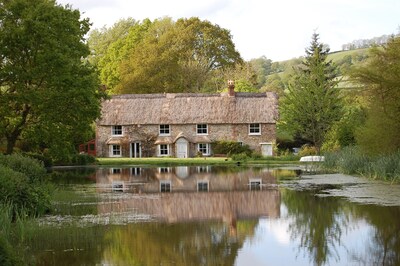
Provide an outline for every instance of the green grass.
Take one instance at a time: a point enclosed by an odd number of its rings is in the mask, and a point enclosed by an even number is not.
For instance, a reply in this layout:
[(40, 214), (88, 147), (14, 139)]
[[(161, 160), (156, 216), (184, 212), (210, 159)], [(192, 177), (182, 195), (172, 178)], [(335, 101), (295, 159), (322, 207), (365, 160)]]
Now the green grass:
[(334, 62), (336, 62), (342, 59), (346, 56), (349, 55), (351, 56), (355, 54), (364, 54), (369, 52), (367, 51), (371, 48), (364, 48), (362, 49), (357, 49), (353, 50), (341, 51), (329, 54), (327, 58), (328, 61), (331, 60)]
[(164, 158), (152, 157), (150, 158), (98, 158), (97, 160), (99, 165), (203, 165), (208, 164), (206, 165), (217, 164), (234, 164), (235, 162), (228, 158), (220, 157), (215, 157), (193, 158)]
[[(169, 165), (182, 165), (186, 166), (195, 165), (223, 165), (236, 164), (238, 160), (232, 160), (231, 158), (221, 157), (215, 157), (193, 158), (163, 158), (154, 157), (150, 158), (97, 158), (97, 165)], [(298, 163), (298, 159), (293, 157), (265, 157), (261, 159), (252, 159), (250, 158), (242, 163), (247, 164), (279, 164)]]

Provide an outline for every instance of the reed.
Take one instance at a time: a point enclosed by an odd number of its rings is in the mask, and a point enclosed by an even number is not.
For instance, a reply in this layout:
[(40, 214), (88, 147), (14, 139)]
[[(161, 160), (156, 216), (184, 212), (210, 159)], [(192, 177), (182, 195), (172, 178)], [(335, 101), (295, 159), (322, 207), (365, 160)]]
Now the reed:
[(347, 147), (336, 153), (329, 153), (325, 154), (325, 159), (323, 166), (326, 170), (339, 172), (345, 174), (366, 176), (367, 178), (378, 179), (393, 182), (400, 182), (400, 151), (389, 155), (369, 156), (363, 153), (356, 147)]

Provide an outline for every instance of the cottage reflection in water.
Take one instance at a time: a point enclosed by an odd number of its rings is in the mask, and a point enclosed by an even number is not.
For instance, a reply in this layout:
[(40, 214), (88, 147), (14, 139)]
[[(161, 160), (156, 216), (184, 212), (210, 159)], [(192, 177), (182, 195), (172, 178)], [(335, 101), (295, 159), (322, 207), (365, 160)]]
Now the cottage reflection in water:
[(114, 194), (120, 192), (127, 192), (127, 196), (113, 198), (112, 202), (99, 205), (99, 212), (103, 213), (135, 211), (139, 213), (149, 214), (157, 220), (169, 222), (178, 222), (204, 220), (220, 220), (230, 223), (234, 228), (237, 219), (245, 219), (263, 217), (280, 217), (280, 193), (277, 187), (276, 179), (270, 170), (263, 168), (232, 169), (207, 166), (197, 167), (170, 167), (148, 168), (108, 168), (98, 170), (96, 176), (97, 187), (100, 192), (109, 192)]

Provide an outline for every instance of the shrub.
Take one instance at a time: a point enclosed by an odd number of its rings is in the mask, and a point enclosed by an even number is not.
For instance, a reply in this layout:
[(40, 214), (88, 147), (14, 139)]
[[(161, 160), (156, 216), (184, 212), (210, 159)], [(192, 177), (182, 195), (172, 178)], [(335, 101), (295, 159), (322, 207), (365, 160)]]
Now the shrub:
[(307, 144), (306, 144), (302, 146), (298, 154), (300, 157), (304, 156), (317, 155), (317, 149), (313, 146), (311, 146)]
[(0, 164), (17, 172), (21, 173), (25, 175), (29, 178), (30, 182), (42, 181), (44, 176), (46, 175), (46, 170), (43, 166), (43, 163), (35, 159), (29, 158), (30, 157), (25, 157), (21, 154), (3, 155), (0, 154)]
[(230, 157), (233, 155), (238, 154), (245, 153), (248, 157), (252, 155), (252, 151), (248, 145), (242, 145), (242, 144), (238, 142), (228, 141), (218, 141), (212, 143), (212, 150), (214, 154), (226, 154)]
[(231, 156), (232, 160), (237, 161), (245, 161), (249, 159), (250, 157), (244, 152), (243, 153), (235, 154), (234, 154)]
[(71, 162), (74, 165), (84, 165), (91, 164), (95, 163), (96, 160), (94, 156), (86, 154), (77, 154), (72, 157)]
[(44, 154), (31, 152), (27, 152), (22, 154), (24, 155), (24, 156), (32, 158), (37, 160), (41, 162), (42, 162), (45, 167), (49, 167), (53, 166), (53, 162), (51, 158), (48, 156)]
[(10, 206), (14, 218), (23, 211), (30, 216), (34, 216), (42, 214), (46, 212), (50, 209), (50, 194), (51, 188), (49, 184), (45, 182), (46, 170), (41, 163), (34, 159), (21, 156), (23, 155), (13, 154), (15, 155), (0, 156), (0, 204), (5, 204)]

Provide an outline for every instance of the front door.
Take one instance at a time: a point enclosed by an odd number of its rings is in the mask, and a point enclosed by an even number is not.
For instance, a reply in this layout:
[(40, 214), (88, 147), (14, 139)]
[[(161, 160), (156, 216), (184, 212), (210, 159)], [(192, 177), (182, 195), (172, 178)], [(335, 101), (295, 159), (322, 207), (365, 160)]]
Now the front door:
[(272, 156), (273, 154), (272, 143), (262, 143), (261, 146), (261, 151), (263, 156)]
[(141, 143), (139, 142), (135, 142), (131, 143), (130, 153), (130, 157), (136, 158), (140, 158), (142, 156), (141, 151)]
[(184, 138), (179, 138), (176, 142), (176, 157), (179, 158), (187, 158), (188, 156), (188, 141)]

